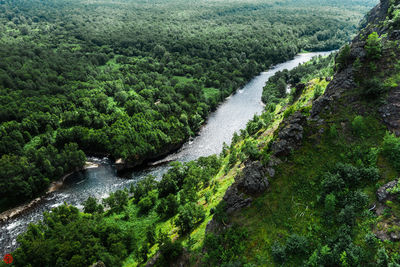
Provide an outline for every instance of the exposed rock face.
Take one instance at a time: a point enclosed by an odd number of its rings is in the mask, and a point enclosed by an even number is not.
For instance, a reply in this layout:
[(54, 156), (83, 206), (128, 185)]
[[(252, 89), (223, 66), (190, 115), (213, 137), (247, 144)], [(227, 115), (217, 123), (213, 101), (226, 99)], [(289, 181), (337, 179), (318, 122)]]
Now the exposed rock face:
[[(224, 195), (223, 200), (225, 205), (224, 207), (227, 214), (230, 214), (245, 207), (248, 207), (252, 202), (252, 196), (262, 193), (266, 191), (269, 185), (268, 179), (266, 175), (271, 177), (275, 174), (275, 170), (271, 167), (265, 169), (259, 161), (251, 162), (253, 161), (247, 161), (241, 173), (235, 177), (235, 181), (227, 190)], [(212, 232), (217, 233), (222, 226), (213, 218), (207, 225), (206, 232)]]
[[(318, 115), (325, 109), (329, 109), (331, 104), (333, 100), (337, 99), (341, 96), (344, 91), (349, 90), (356, 87), (353, 78), (353, 70), (351, 66), (350, 66), (345, 69), (335, 74), (334, 78), (328, 85), (326, 89), (324, 94), (318, 98), (313, 102), (311, 113), (311, 117), (314, 118)], [(353, 57), (357, 58), (362, 53), (363, 49), (359, 50), (355, 50), (352, 46), (352, 53), (354, 53)]]
[(237, 184), (233, 184), (233, 185), (229, 187), (224, 196), (223, 199), (225, 201), (226, 207), (226, 211), (228, 214), (240, 209), (246, 207), (250, 205), (252, 201), (252, 197), (246, 197), (244, 193), (239, 192)]
[(303, 126), (306, 122), (306, 117), (299, 112), (297, 112), (283, 122), (283, 128), (279, 131), (278, 135), (278, 139), (272, 144), (271, 148), (273, 155), (278, 156), (283, 156), (287, 155), (294, 149), (299, 145), (303, 137)]
[(377, 197), (379, 201), (380, 202), (384, 202), (384, 201), (392, 199), (395, 196), (389, 192), (388, 191), (388, 190), (393, 188), (397, 185), (398, 181), (399, 180), (394, 180), (384, 185), (378, 189), (376, 195), (377, 193)]
[[(247, 161), (243, 169), (241, 174), (238, 174), (235, 178), (235, 182), (229, 187), (224, 196), (225, 206), (227, 213), (231, 213), (242, 208), (246, 207), (250, 205), (252, 201), (251, 195), (259, 194), (263, 192), (267, 189), (269, 184), (268, 180), (266, 176), (266, 171), (260, 162)], [(274, 174), (274, 170), (271, 168), (269, 168), (269, 172)]]
[(385, 105), (381, 106), (379, 109), (379, 111), (382, 117), (383, 122), (385, 123), (388, 128), (398, 136), (400, 136), (400, 87), (397, 87), (389, 92)]
[(264, 192), (267, 188), (269, 184), (268, 180), (265, 176), (265, 171), (264, 173), (263, 167), (261, 163), (257, 161), (258, 162), (251, 162), (244, 168), (241, 176), (242, 176), (238, 181), (238, 186), (239, 190), (243, 191), (248, 194), (256, 194)]

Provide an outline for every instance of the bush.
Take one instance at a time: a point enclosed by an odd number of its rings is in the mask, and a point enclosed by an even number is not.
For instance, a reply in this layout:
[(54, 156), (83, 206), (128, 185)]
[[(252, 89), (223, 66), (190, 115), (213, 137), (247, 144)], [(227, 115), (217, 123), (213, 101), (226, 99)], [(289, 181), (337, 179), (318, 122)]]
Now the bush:
[(156, 188), (157, 186), (157, 182), (155, 179), (156, 177), (152, 175), (149, 175), (135, 185), (131, 185), (130, 192), (133, 193), (134, 199), (134, 203), (138, 203), (143, 196), (147, 194), (147, 192), (148, 192)]
[(213, 234), (207, 234), (204, 241), (204, 248), (207, 252), (204, 258), (204, 262), (211, 266), (220, 266), (226, 263), (238, 262), (241, 258), (245, 249), (244, 240), (246, 240), (248, 233), (246, 228), (239, 227), (234, 225), (221, 233), (217, 235)]
[(388, 132), (385, 136), (384, 139), (382, 146), (382, 154), (386, 157), (387, 157), (390, 162), (397, 171), (400, 172), (400, 138), (396, 137), (395, 135)]
[(351, 50), (349, 45), (347, 44), (341, 48), (336, 58), (336, 64), (338, 71), (342, 70), (346, 67), (347, 67), (349, 63), (349, 59)]
[(128, 203), (128, 194), (126, 191), (122, 190), (117, 190), (116, 192), (112, 193), (111, 193), (109, 197), (103, 200), (103, 204), (104, 204), (110, 208), (112, 212), (116, 212), (119, 213), (123, 211), (127, 205)]
[(271, 248), (271, 253), (275, 261), (280, 264), (284, 262), (286, 258), (286, 256), (285, 247), (279, 243), (280, 242), (275, 241)]
[(332, 125), (329, 130), (329, 137), (333, 139), (337, 138), (338, 136), (337, 126), (336, 125)]
[(175, 195), (171, 194), (166, 198), (161, 199), (161, 200), (157, 206), (157, 213), (162, 217), (169, 218), (173, 216), (177, 213), (179, 206), (178, 200), (177, 200)]
[(286, 242), (286, 250), (285, 248), (286, 253), (293, 255), (299, 255), (308, 253), (308, 241), (306, 237), (295, 234), (293, 234), (289, 236)]
[(191, 232), (197, 224), (204, 220), (205, 216), (205, 213), (202, 207), (194, 203), (188, 203), (179, 208), (178, 217), (175, 221), (175, 225), (179, 227), (179, 231), (181, 235)]
[(363, 117), (359, 115), (358, 115), (353, 119), (352, 123), (352, 127), (353, 133), (357, 136), (361, 137), (365, 136), (365, 133), (367, 128)]
[(319, 97), (323, 94), (323, 87), (321, 85), (317, 84), (315, 87), (313, 96), (313, 100), (317, 99)]
[(84, 212), (87, 213), (102, 213), (104, 209), (102, 205), (97, 203), (97, 200), (93, 197), (89, 197), (83, 204), (84, 208)]
[(380, 95), (386, 91), (386, 89), (384, 86), (384, 85), (380, 79), (376, 77), (371, 77), (373, 78), (368, 78), (364, 79), (360, 82), (360, 86), (362, 90), (362, 95), (366, 96), (365, 97), (373, 99)]
[(242, 149), (243, 152), (248, 158), (252, 160), (256, 160), (260, 158), (260, 152), (257, 146), (257, 145), (256, 141), (254, 141), (246, 140), (244, 145)]
[(156, 264), (156, 266), (170, 266), (170, 264), (176, 260), (182, 253), (183, 249), (181, 242), (178, 241), (172, 242), (170, 238), (166, 238), (162, 244), (161, 245), (159, 250), (160, 252), (160, 257)]
[(151, 190), (147, 195), (147, 196), (142, 198), (137, 205), (138, 205), (139, 211), (139, 213), (144, 214), (146, 214), (151, 210), (155, 203), (157, 199), (157, 190)]
[(382, 48), (381, 39), (378, 34), (377, 32), (372, 32), (368, 37), (366, 41), (366, 45), (365, 47), (367, 54), (368, 58), (373, 59), (379, 59), (381, 56), (382, 52)]

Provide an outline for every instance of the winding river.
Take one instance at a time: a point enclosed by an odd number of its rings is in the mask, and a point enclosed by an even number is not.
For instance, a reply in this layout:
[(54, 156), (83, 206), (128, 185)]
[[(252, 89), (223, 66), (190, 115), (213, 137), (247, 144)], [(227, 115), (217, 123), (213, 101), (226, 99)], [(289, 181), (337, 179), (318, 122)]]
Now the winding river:
[[(91, 168), (72, 175), (67, 178), (62, 188), (49, 194), (37, 205), (23, 214), (12, 219), (0, 226), (0, 258), (6, 253), (12, 252), (17, 246), (16, 237), (25, 230), (30, 222), (36, 222), (42, 219), (42, 213), (60, 205), (65, 202), (82, 208), (81, 203), (91, 196), (101, 199), (107, 197), (109, 193), (129, 186), (149, 174), (159, 177), (169, 169), (168, 164), (162, 164), (139, 171), (131, 172), (126, 178), (116, 176), (116, 171), (111, 162), (106, 158), (88, 158), (89, 161), (99, 164), (99, 168)], [(201, 156), (221, 153), (223, 141), (229, 144), (234, 133), (245, 127), (247, 123), (255, 114), (259, 114), (265, 109), (261, 101), (262, 89), (268, 79), (275, 73), (284, 69), (291, 69), (317, 55), (327, 55), (332, 52), (319, 52), (317, 53), (306, 53), (297, 55), (294, 59), (278, 65), (266, 72), (261, 73), (235, 94), (229, 97), (211, 114), (197, 137), (189, 141), (177, 152), (166, 157), (161, 162), (175, 160), (184, 162), (196, 159)]]

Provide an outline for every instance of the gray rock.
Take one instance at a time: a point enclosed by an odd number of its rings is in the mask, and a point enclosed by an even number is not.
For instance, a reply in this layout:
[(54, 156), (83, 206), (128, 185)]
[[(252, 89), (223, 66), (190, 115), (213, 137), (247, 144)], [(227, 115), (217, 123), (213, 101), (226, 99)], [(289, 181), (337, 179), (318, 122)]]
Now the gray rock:
[(392, 40), (400, 40), (400, 30), (395, 30), (391, 33), (390, 38)]
[(267, 173), (269, 177), (273, 178), (275, 175), (275, 169), (271, 168), (266, 168), (266, 175)]
[(267, 188), (269, 184), (267, 177), (265, 176), (265, 172), (261, 163), (257, 161), (255, 162), (246, 162), (246, 166), (244, 168), (242, 172), (235, 180), (238, 179), (237, 183), (238, 189), (248, 194), (258, 194), (264, 192)]
[(389, 129), (393, 132), (398, 136), (400, 136), (400, 87), (399, 87), (392, 89), (389, 93), (386, 99), (385, 104), (380, 107), (379, 110), (380, 113), (383, 121)]
[(376, 194), (379, 201), (379, 202), (383, 202), (387, 200), (390, 200), (393, 196), (393, 194), (389, 193), (388, 190), (396, 186), (398, 182), (399, 181), (395, 180), (384, 185), (378, 189)]
[(226, 205), (225, 207), (228, 214), (238, 210), (242, 208), (247, 207), (251, 204), (252, 200), (252, 198), (251, 197), (247, 197), (243, 194), (245, 193), (240, 193), (237, 187), (237, 184), (234, 184), (229, 187), (224, 196), (223, 199), (224, 200)]
[(394, 242), (400, 241), (400, 236), (397, 232), (394, 232), (390, 233), (390, 239), (393, 243)]
[(287, 155), (295, 148), (299, 145), (303, 137), (303, 126), (306, 122), (306, 117), (299, 112), (297, 112), (282, 123), (282, 127), (278, 134), (278, 139), (270, 146), (274, 156), (282, 156)]

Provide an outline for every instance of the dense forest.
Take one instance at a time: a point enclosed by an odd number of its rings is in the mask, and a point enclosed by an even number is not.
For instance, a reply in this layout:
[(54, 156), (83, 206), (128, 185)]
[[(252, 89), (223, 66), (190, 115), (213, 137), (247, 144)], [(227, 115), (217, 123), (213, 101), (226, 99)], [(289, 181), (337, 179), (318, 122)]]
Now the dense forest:
[(360, 19), (376, 1), (314, 1), (310, 0), (294, 1), (232, 1), (228, 4), (220, 1), (81, 1), (77, 0), (47, 1), (0, 0), (0, 211), (30, 199), (46, 190), (50, 182), (85, 165), (85, 155), (107, 155), (114, 159), (121, 158), (135, 165), (173, 150), (197, 132), (207, 115), (224, 99), (252, 77), (273, 64), (289, 59), (302, 50), (324, 50), (337, 49), (353, 35)]
[(400, 132), (398, 107), (400, 87), (400, 34), (400, 1), (384, 1), (381, 9), (375, 9), (364, 28), (351, 44), (344, 45), (339, 52), (325, 58), (319, 57), (290, 71), (277, 72), (264, 87), (263, 100), (266, 104), (265, 112), (254, 117), (240, 133), (233, 135), (231, 145), (224, 145), (221, 154), (202, 158), (186, 163), (172, 163), (168, 172), (158, 181), (151, 175), (124, 191), (116, 191), (100, 203), (94, 198), (87, 199), (82, 212), (66, 203), (47, 214), (42, 222), (30, 226), (27, 232), (17, 239), (21, 246), (13, 253), (16, 266), (77, 266), (93, 264), (112, 266), (143, 266), (150, 263), (156, 266), (172, 266), (180, 264), (184, 266), (369, 266), (400, 267), (399, 245), (400, 239), (400, 185), (398, 179), (400, 172)]

